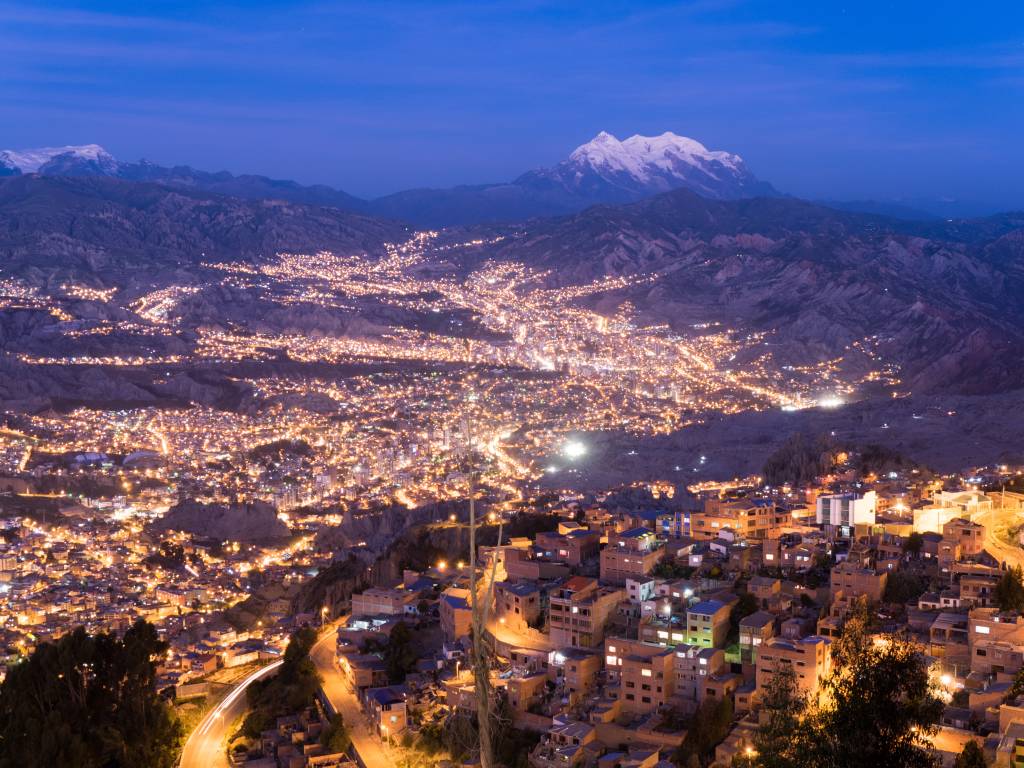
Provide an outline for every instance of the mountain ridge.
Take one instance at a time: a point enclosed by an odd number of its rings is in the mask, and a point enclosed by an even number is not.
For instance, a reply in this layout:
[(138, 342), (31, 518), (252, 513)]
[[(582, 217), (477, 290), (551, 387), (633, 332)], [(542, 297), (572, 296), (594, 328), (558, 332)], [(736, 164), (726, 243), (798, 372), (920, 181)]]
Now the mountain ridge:
[(567, 158), (553, 167), (530, 170), (510, 182), (404, 190), (367, 201), (327, 185), (305, 185), (260, 175), (202, 171), (186, 166), (165, 167), (145, 160), (133, 163), (120, 162), (98, 144), (0, 151), (0, 176), (33, 173), (55, 176), (102, 176), (164, 184), (178, 188), (191, 188), (248, 199), (282, 199), (297, 203), (329, 206), (360, 213), (401, 220), (420, 226), (453, 226), (574, 213), (594, 204), (630, 202), (679, 187), (689, 188), (706, 196), (730, 198), (763, 194), (778, 195), (770, 184), (756, 180), (737, 154), (709, 150), (697, 141), (668, 132), (656, 137), (633, 136), (622, 142), (603, 130), (593, 140), (577, 147)]

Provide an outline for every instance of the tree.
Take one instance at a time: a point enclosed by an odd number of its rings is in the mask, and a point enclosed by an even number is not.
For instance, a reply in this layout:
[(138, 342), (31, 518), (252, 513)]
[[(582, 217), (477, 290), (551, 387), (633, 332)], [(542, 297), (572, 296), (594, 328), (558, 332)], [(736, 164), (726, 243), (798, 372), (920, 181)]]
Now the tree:
[(332, 753), (344, 753), (348, 752), (352, 742), (351, 736), (340, 714), (335, 714), (330, 717), (328, 724), (321, 735), (320, 742), (327, 752)]
[(806, 749), (805, 738), (808, 731), (800, 726), (808, 707), (807, 699), (800, 691), (795, 673), (791, 666), (781, 666), (764, 688), (762, 698), (762, 720), (754, 739), (754, 747), (757, 758), (757, 764), (763, 768), (788, 768), (799, 763), (800, 756)]
[(935, 761), (928, 745), (944, 706), (929, 680), (926, 661), (911, 641), (899, 635), (873, 637), (866, 632), (867, 616), (863, 613), (850, 617), (840, 637), (832, 643), (833, 672), (824, 683), (820, 702), (802, 700), (786, 673), (779, 673), (765, 691), (766, 718), (755, 736), (755, 751), (746, 762), (757, 768), (816, 768), (823, 766), (850, 768), (933, 768)]
[(993, 595), (996, 603), (1001, 611), (1011, 611), (1024, 612), (1024, 573), (1021, 566), (1011, 566), (1003, 574), (996, 586)]
[(166, 652), (166, 644), (160, 641), (153, 626), (140, 620), (119, 639), (111, 634), (89, 635), (82, 627), (52, 643), (41, 643), (25, 662), (12, 666), (0, 689), (0, 768), (46, 765), (72, 765), (78, 768), (171, 768), (175, 762), (182, 730), (170, 706), (156, 694), (156, 660)]
[(927, 583), (920, 576), (904, 571), (898, 571), (889, 574), (883, 596), (884, 602), (904, 605), (910, 602), (915, 601), (923, 594), (927, 587)]
[(963, 749), (956, 759), (954, 764), (954, 768), (987, 768), (987, 762), (983, 751), (976, 741), (972, 737), (965, 745)]
[(810, 723), (811, 736), (804, 754), (812, 756), (818, 765), (843, 765), (849, 768), (931, 768), (933, 761), (928, 739), (935, 731), (943, 706), (929, 679), (926, 661), (915, 645), (903, 635), (891, 635), (877, 638), (867, 634), (867, 616), (861, 613), (848, 619), (841, 635), (832, 645), (834, 671), (825, 683), (826, 705), (818, 709)]
[(729, 623), (729, 638), (738, 638), (739, 629), (739, 625), (742, 619), (756, 612), (759, 607), (756, 596), (750, 592), (744, 592), (739, 597), (738, 601), (732, 608), (730, 612)]
[(913, 555), (915, 558), (920, 556), (924, 543), (924, 538), (922, 533), (918, 532), (913, 532), (903, 541), (903, 549), (904, 553)]
[(1024, 667), (1015, 674), (1010, 690), (1008, 690), (1004, 700), (1008, 702), (1014, 700), (1018, 697), (1024, 694)]
[(412, 645), (412, 631), (406, 623), (399, 623), (392, 629), (384, 650), (383, 657), (390, 682), (402, 682), (417, 660), (417, 655)]
[(677, 766), (707, 765), (709, 756), (715, 747), (727, 736), (732, 723), (733, 707), (731, 697), (724, 697), (718, 700), (707, 696), (702, 703), (686, 732), (683, 741), (671, 758)]
[(316, 631), (307, 626), (294, 632), (285, 651), (283, 662), (275, 675), (254, 682), (248, 688), (247, 697), (251, 710), (243, 724), (242, 731), (247, 737), (256, 738), (271, 725), (277, 716), (293, 713), (313, 705), (320, 680), (309, 654), (317, 638)]

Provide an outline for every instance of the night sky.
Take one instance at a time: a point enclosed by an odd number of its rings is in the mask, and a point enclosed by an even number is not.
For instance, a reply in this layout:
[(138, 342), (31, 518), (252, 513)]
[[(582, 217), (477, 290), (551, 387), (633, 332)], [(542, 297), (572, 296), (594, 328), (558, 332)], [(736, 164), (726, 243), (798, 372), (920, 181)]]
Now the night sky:
[(602, 129), (624, 137), (669, 130), (742, 155), (754, 173), (786, 192), (817, 199), (949, 197), (1024, 209), (1024, 2), (878, 2), (696, 0), (692, 2), (445, 2), (113, 2), (0, 4), (0, 149), (95, 141), (118, 157), (327, 183), (365, 197), (412, 187), (502, 181), (533, 167), (553, 164)]

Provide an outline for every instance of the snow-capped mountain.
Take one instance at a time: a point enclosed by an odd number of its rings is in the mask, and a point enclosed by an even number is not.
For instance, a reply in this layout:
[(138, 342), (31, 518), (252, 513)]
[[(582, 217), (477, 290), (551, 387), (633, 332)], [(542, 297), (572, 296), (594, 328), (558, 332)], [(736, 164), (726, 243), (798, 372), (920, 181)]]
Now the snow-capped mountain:
[(438, 189), (413, 189), (371, 200), (362, 200), (337, 189), (321, 185), (309, 186), (263, 176), (201, 171), (187, 166), (166, 167), (145, 161), (121, 162), (96, 144), (0, 151), (0, 176), (37, 173), (48, 176), (110, 176), (133, 182), (144, 182), (247, 199), (283, 199), (291, 202), (346, 209), (431, 227), (510, 221), (575, 213), (593, 205), (631, 202), (683, 187), (711, 199), (733, 199), (779, 195), (771, 185), (755, 178), (738, 155), (723, 151), (711, 151), (698, 141), (669, 132), (653, 137), (635, 135), (622, 141), (603, 130), (592, 140), (576, 148), (565, 160), (550, 168), (531, 171), (510, 182)]
[(517, 183), (541, 187), (555, 186), (590, 198), (595, 202), (624, 202), (679, 188), (686, 188), (708, 198), (723, 199), (778, 195), (771, 185), (760, 181), (748, 170), (741, 157), (730, 152), (709, 150), (698, 141), (669, 132), (653, 137), (635, 135), (621, 141), (603, 130), (592, 140), (576, 148), (566, 160), (551, 168), (529, 172), (518, 179)]
[(8, 175), (35, 173), (70, 176), (83, 175), (117, 175), (121, 164), (102, 147), (95, 144), (0, 151), (0, 165), (8, 171)]

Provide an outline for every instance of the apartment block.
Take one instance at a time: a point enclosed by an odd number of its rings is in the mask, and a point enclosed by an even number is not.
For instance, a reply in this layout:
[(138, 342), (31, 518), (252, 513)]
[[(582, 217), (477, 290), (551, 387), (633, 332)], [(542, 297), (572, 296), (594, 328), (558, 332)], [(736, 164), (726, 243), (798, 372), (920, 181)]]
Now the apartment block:
[(661, 559), (664, 553), (653, 531), (646, 528), (634, 528), (620, 533), (610, 534), (607, 546), (600, 553), (600, 577), (602, 582), (623, 587), (628, 579), (641, 580), (651, 572)]
[(781, 531), (792, 523), (792, 513), (769, 499), (749, 499), (731, 500), (707, 499), (702, 511), (691, 514), (690, 528), (692, 537), (698, 540), (709, 540), (717, 538), (722, 530), (728, 529), (734, 532), (738, 538), (748, 540), (761, 540), (778, 536)]
[(605, 642), (605, 660), (609, 678), (610, 695), (619, 698), (623, 711), (638, 714), (656, 711), (672, 697), (675, 691), (675, 678), (673, 666), (674, 651), (665, 647), (619, 638), (608, 638)]
[(822, 682), (831, 673), (831, 657), (830, 648), (831, 642), (828, 638), (812, 635), (799, 640), (789, 640), (781, 638), (773, 638), (763, 645), (758, 657), (756, 676), (757, 687), (759, 691), (763, 689), (777, 672), (785, 667), (792, 668), (799, 688), (802, 692), (812, 698), (817, 696)]
[(685, 638), (687, 643), (706, 648), (717, 648), (723, 646), (728, 635), (729, 625), (730, 605), (717, 600), (705, 600), (697, 603), (689, 607), (686, 613)]
[(617, 588), (601, 586), (596, 579), (584, 577), (572, 577), (559, 588), (552, 591), (549, 598), (549, 626), (551, 643), (556, 648), (567, 647), (590, 648), (600, 646), (604, 639), (604, 627), (609, 617), (621, 601), (625, 599), (625, 590)]

